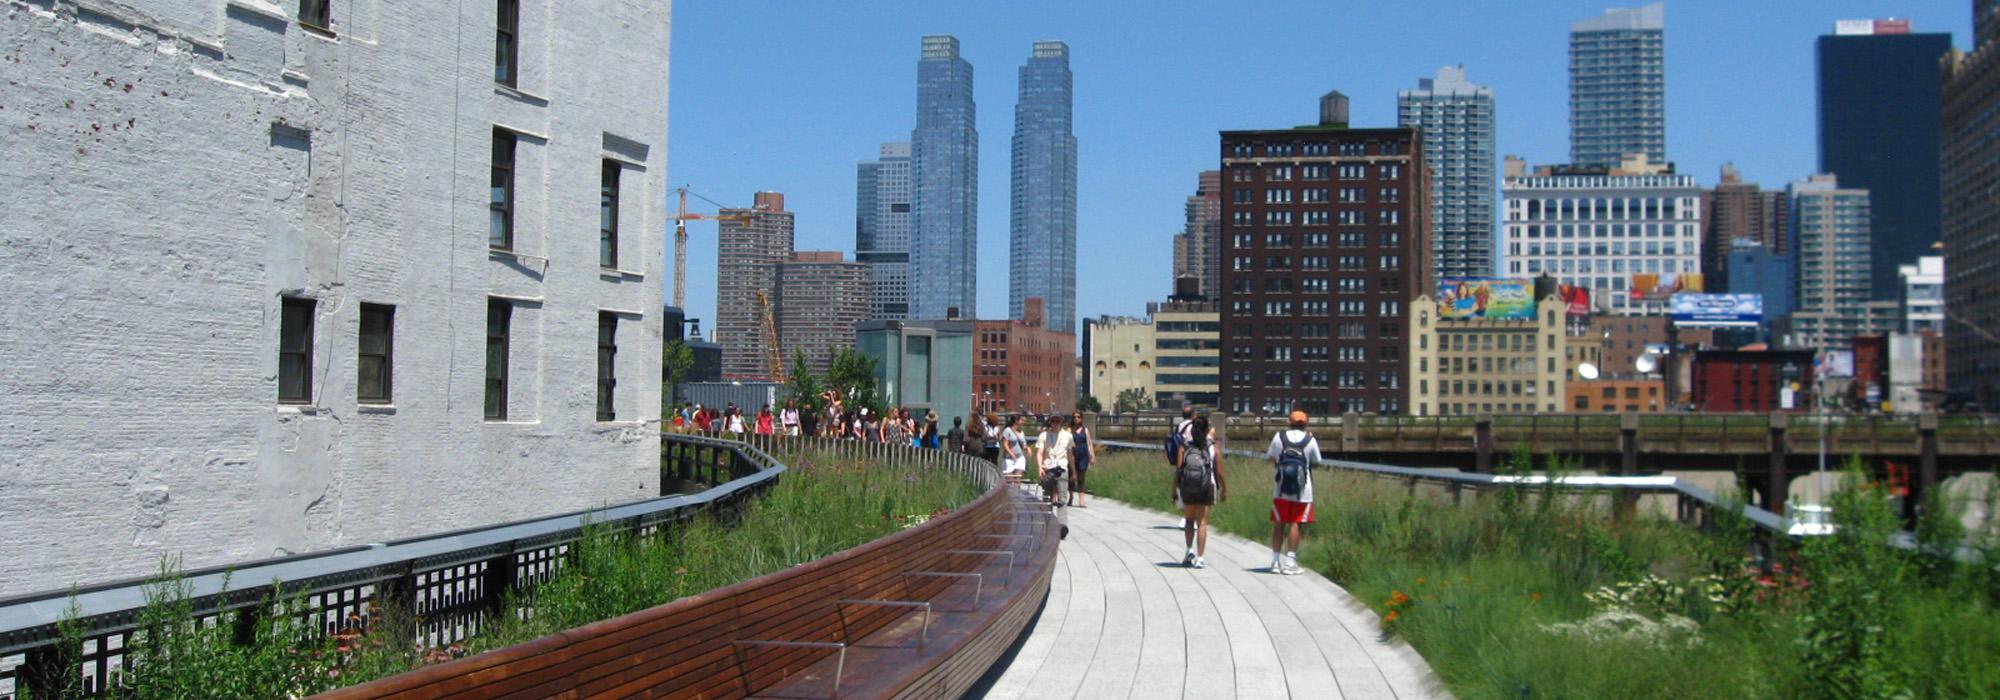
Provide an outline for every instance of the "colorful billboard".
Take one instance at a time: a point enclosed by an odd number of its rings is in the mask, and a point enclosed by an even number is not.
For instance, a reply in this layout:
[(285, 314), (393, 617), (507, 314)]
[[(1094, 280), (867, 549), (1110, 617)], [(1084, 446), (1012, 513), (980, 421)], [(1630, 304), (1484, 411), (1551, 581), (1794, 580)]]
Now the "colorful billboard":
[(1592, 310), (1590, 291), (1589, 287), (1561, 284), (1557, 286), (1557, 297), (1567, 305), (1566, 315), (1570, 317), (1586, 317), (1590, 315)]
[(1445, 278), (1438, 283), (1438, 294), (1441, 318), (1452, 319), (1533, 319), (1535, 309), (1531, 281), (1523, 279)]
[(1684, 293), (1698, 293), (1704, 291), (1703, 278), (1699, 273), (1662, 274), (1656, 273), (1641, 273), (1632, 275), (1630, 291), (1630, 298), (1635, 301), (1654, 300), (1664, 300), (1674, 295)]
[(1682, 327), (1754, 327), (1760, 324), (1763, 318), (1762, 307), (1762, 296), (1758, 294), (1701, 294), (1684, 293), (1672, 295), (1670, 305), (1670, 313), (1675, 325)]

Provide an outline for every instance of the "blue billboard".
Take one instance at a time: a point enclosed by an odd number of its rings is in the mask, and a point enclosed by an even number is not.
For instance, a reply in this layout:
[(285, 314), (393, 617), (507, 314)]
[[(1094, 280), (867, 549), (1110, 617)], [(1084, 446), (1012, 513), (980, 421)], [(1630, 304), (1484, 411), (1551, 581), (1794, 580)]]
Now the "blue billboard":
[(1756, 327), (1763, 321), (1762, 296), (1757, 294), (1720, 294), (1682, 293), (1671, 296), (1670, 313), (1675, 325), (1682, 327)]

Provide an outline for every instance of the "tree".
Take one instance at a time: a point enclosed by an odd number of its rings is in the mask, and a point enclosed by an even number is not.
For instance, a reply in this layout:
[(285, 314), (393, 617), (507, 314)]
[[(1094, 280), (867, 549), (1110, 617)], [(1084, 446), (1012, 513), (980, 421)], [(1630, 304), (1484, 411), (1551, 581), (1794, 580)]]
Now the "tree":
[(663, 379), (662, 406), (671, 406), (678, 387), (694, 363), (694, 355), (691, 347), (681, 340), (676, 339), (664, 343), (662, 353)]
[(1078, 412), (1091, 413), (1102, 412), (1102, 407), (1101, 403), (1095, 396), (1085, 395), (1078, 399), (1075, 407)]
[(848, 406), (856, 408), (867, 408), (879, 414), (884, 408), (884, 401), (876, 392), (876, 360), (852, 348), (842, 348), (834, 355), (824, 379), (826, 387), (840, 392)]
[(1132, 388), (1120, 391), (1115, 400), (1114, 410), (1118, 413), (1136, 412), (1154, 407), (1154, 401), (1144, 388)]
[(814, 411), (820, 408), (820, 396), (825, 386), (819, 378), (810, 371), (803, 351), (795, 351), (793, 363), (787, 388), (791, 398), (797, 399), (801, 411)]

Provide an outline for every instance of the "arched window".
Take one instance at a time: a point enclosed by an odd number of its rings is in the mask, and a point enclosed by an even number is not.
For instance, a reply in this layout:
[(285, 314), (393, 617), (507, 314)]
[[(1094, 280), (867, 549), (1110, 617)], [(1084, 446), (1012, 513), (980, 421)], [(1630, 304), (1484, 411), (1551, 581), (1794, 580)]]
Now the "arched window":
[(1127, 369), (1127, 365), (1123, 360), (1115, 362), (1115, 369), (1121, 371)]

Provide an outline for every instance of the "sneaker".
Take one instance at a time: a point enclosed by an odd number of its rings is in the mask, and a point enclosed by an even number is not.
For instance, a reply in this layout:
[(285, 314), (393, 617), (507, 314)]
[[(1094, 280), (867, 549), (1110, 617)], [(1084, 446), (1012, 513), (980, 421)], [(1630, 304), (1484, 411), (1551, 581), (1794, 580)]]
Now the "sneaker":
[(1303, 573), (1303, 569), (1297, 564), (1296, 555), (1286, 555), (1282, 564), (1283, 573), (1287, 575), (1298, 575)]
[(1193, 550), (1188, 550), (1182, 561), (1184, 567), (1194, 567), (1197, 561), (1197, 556)]
[(1198, 556), (1193, 559), (1192, 567), (1198, 569), (1205, 569), (1207, 565), (1204, 558)]
[(1269, 567), (1269, 572), (1276, 574), (1285, 574), (1282, 557), (1274, 554), (1274, 556)]

